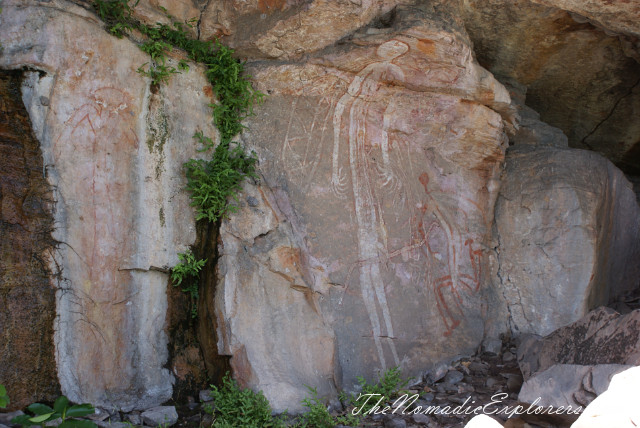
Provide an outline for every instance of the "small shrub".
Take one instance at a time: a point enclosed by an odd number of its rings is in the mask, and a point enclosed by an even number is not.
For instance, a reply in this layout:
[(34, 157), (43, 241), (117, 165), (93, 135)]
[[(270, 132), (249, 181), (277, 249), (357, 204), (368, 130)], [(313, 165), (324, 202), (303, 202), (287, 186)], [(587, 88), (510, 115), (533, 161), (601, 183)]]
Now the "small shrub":
[(223, 379), (221, 387), (212, 386), (212, 391), (211, 395), (215, 408), (215, 412), (209, 405), (205, 405), (205, 411), (215, 416), (212, 427), (217, 428), (233, 428), (237, 427), (256, 428), (276, 428), (286, 427), (282, 419), (272, 416), (272, 411), (268, 401), (261, 392), (255, 393), (249, 389), (242, 389), (230, 377), (228, 372)]
[[(361, 389), (361, 394), (349, 397), (342, 395), (342, 398), (347, 398), (352, 405), (360, 410), (359, 414), (365, 415), (379, 401), (380, 397), (384, 397), (383, 403), (398, 395), (399, 391), (408, 384), (409, 379), (402, 379), (399, 367), (395, 367), (388, 370), (380, 377), (378, 382), (374, 384), (368, 384), (366, 380), (362, 377), (358, 377), (358, 382)], [(371, 397), (367, 402), (367, 394), (379, 394)]]
[(302, 405), (308, 409), (302, 417), (299, 426), (301, 428), (332, 428), (336, 426), (336, 422), (329, 412), (327, 408), (317, 396), (317, 389), (306, 386), (311, 396), (302, 400)]
[(107, 25), (107, 30), (116, 37), (121, 38), (132, 29), (135, 28), (135, 22), (132, 18), (132, 11), (137, 5), (139, 0), (134, 3), (133, 7), (129, 5), (129, 0), (94, 0), (94, 7), (99, 16)]
[(6, 389), (4, 385), (0, 384), (0, 408), (6, 408), (10, 402)]
[[(230, 149), (230, 143), (221, 142), (215, 149), (211, 160), (192, 159), (185, 163), (187, 182), (187, 189), (191, 194), (191, 205), (196, 207), (196, 220), (205, 219), (212, 222), (225, 217), (230, 213), (236, 211), (237, 207), (229, 203), (229, 197), (238, 200), (238, 193), (241, 189), (241, 183), (244, 178), (249, 177), (257, 178), (255, 171), (255, 166), (257, 159), (254, 154), (247, 155), (240, 146)], [(206, 146), (211, 145), (211, 140), (198, 133), (193, 137), (198, 139)]]
[(191, 314), (194, 319), (197, 315), (197, 299), (199, 298), (198, 285), (197, 279), (201, 270), (208, 260), (197, 260), (190, 249), (185, 253), (179, 253), (178, 256), (180, 263), (171, 270), (171, 279), (174, 286), (181, 286), (186, 279), (185, 284), (181, 290), (189, 295), (191, 300)]
[(43, 404), (37, 403), (32, 404), (26, 409), (34, 415), (25, 414), (12, 419), (10, 423), (22, 425), (23, 427), (34, 426), (40, 426), (44, 427), (49, 422), (59, 419), (63, 421), (57, 426), (60, 428), (98, 428), (94, 422), (87, 420), (83, 420), (73, 419), (89, 415), (94, 414), (95, 410), (91, 404), (70, 405), (69, 401), (65, 396), (61, 396), (55, 402), (53, 408)]

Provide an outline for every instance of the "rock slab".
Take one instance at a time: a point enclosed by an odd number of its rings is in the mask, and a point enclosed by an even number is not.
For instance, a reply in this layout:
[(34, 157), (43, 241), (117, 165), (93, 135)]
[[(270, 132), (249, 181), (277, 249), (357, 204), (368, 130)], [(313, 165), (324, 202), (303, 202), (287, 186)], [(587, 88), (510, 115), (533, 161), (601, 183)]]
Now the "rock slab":
[(518, 349), (518, 363), (526, 381), (536, 373), (542, 372), (556, 364), (597, 365), (601, 364), (640, 365), (640, 310), (636, 310), (623, 316), (611, 309), (603, 307), (593, 311), (577, 322), (562, 328), (543, 338), (531, 336), (523, 340)]
[(640, 274), (640, 209), (630, 184), (622, 172), (597, 153), (568, 148), (515, 145), (507, 153), (504, 181), (496, 208), (496, 221), (499, 238), (499, 290), (505, 298), (513, 332), (546, 335), (585, 316), (593, 308), (607, 304), (626, 291), (637, 287)]
[(5, 2), (0, 17), (0, 42), (3, 47), (0, 66), (5, 69), (29, 69), (22, 86), (22, 97), (42, 149), (48, 182), (54, 190), (54, 239), (60, 244), (45, 262), (55, 275), (56, 302), (55, 337), (57, 372), (63, 394), (75, 402), (89, 402), (97, 406), (128, 411), (161, 404), (172, 396), (172, 374), (164, 367), (168, 359), (167, 336), (164, 330), (167, 308), (168, 275), (161, 269), (178, 264), (177, 255), (195, 240), (193, 214), (185, 188), (182, 164), (197, 153), (191, 136), (199, 129), (214, 137), (205, 77), (195, 65), (188, 73), (177, 75), (165, 86), (151, 90), (150, 80), (135, 71), (148, 59), (132, 41), (111, 37), (94, 14), (71, 3), (56, 0), (44, 3)]

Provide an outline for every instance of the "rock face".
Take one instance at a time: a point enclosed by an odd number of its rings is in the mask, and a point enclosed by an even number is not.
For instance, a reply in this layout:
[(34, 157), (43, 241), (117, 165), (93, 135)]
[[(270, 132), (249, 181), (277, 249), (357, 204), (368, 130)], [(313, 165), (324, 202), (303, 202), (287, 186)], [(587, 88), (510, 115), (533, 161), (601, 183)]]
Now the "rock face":
[[(135, 15), (146, 22), (167, 21), (160, 8), (185, 21), (195, 17), (192, 35), (206, 39), (219, 36), (251, 60), (249, 73), (268, 99), (248, 122), (241, 140), (260, 157), (260, 182), (246, 183), (238, 214), (209, 227), (197, 244), (214, 262), (203, 271), (198, 326), (204, 365), (199, 350), (176, 342), (194, 343), (194, 335), (181, 335), (171, 324), (181, 323), (180, 304), (168, 305), (166, 268), (177, 264), (177, 255), (197, 239), (181, 165), (197, 154), (191, 138), (198, 129), (216, 139), (210, 116), (211, 90), (197, 65), (157, 87), (135, 71), (148, 59), (131, 40), (110, 37), (84, 2), (6, 0), (0, 18), (1, 69), (23, 70), (21, 124), (28, 114), (42, 151), (43, 163), (20, 155), (37, 153), (35, 140), (19, 146), (10, 135), (2, 180), (2, 256), (0, 328), (11, 344), (23, 324), (39, 339), (32, 352), (29, 341), (1, 351), (3, 360), (43, 363), (39, 379), (52, 388), (19, 399), (32, 401), (56, 392), (53, 353), (62, 392), (72, 400), (126, 411), (160, 405), (172, 395), (173, 381), (197, 386), (189, 375), (192, 366), (215, 377), (230, 366), (239, 384), (263, 391), (276, 410), (295, 410), (311, 385), (324, 397), (355, 388), (358, 375), (374, 381), (378, 373), (398, 365), (406, 376), (421, 376), (506, 331), (509, 313), (513, 331), (545, 334), (637, 285), (640, 229), (638, 204), (623, 174), (597, 154), (570, 149), (566, 145), (597, 150), (618, 164), (633, 167), (638, 151), (638, 73), (633, 22), (599, 10), (638, 12), (622, 2), (576, 4), (568, 1), (541, 2), (372, 0), (268, 0), (188, 2), (142, 1)], [(511, 88), (520, 101), (512, 103), (507, 89), (476, 61), (476, 57)], [(575, 12), (625, 37), (614, 37), (576, 17)], [(53, 236), (46, 202), (48, 185), (53, 189)], [(593, 364), (575, 355), (552, 364)], [(508, 139), (513, 143), (502, 175)], [(534, 370), (551, 367), (541, 359)]]
[(525, 380), (536, 373), (544, 371), (556, 364), (569, 364), (588, 365), (607, 364), (640, 365), (640, 337), (639, 333), (640, 325), (640, 309), (622, 316), (611, 309), (603, 307), (593, 311), (577, 322), (562, 328), (543, 338), (532, 336), (523, 341), (518, 349), (518, 356), (519, 364)]
[(51, 210), (51, 190), (44, 176), (44, 169), (39, 144), (32, 131), (27, 113), (21, 99), (21, 72), (9, 72), (1, 71), (0, 76), (0, 258), (0, 361), (0, 381), (9, 393), (11, 401), (9, 410), (21, 408), (38, 400), (51, 401), (57, 397), (59, 390), (56, 377), (53, 337), (53, 322), (55, 315), (55, 291), (49, 282), (50, 271), (46, 261), (55, 244), (51, 236), (53, 221)]
[[(258, 153), (267, 190), (256, 196), (260, 204), (223, 225), (223, 261), (218, 294), (222, 353), (230, 353), (239, 378), (256, 389), (262, 389), (278, 410), (286, 397), (304, 394), (302, 383), (291, 381), (291, 364), (299, 364), (301, 341), (318, 338), (302, 360), (317, 361), (314, 385), (352, 389), (359, 375), (373, 380), (376, 372), (400, 365), (406, 375), (416, 375), (438, 361), (477, 347), (484, 334), (485, 292), (489, 269), (487, 251), (498, 177), (506, 141), (502, 120), (511, 120), (507, 91), (474, 61), (464, 37), (442, 29), (442, 20), (430, 8), (398, 8), (393, 26), (357, 33), (351, 43), (327, 50), (303, 63), (252, 66), (250, 71), (262, 91), (270, 95), (251, 120), (243, 137)], [(288, 367), (283, 374), (276, 367)]]
[(594, 1), (558, 0), (533, 0), (533, 2), (555, 7), (578, 14), (583, 17), (590, 19), (593, 23), (616, 32), (629, 35), (640, 36), (640, 6), (636, 3), (623, 0), (616, 0), (605, 2)]
[(195, 237), (193, 222), (183, 220), (192, 216), (183, 182), (182, 163), (196, 153), (191, 137), (199, 127), (212, 136), (205, 79), (195, 67), (189, 73), (175, 77), (167, 86), (152, 91), (147, 80), (136, 72), (144, 58), (134, 43), (107, 35), (93, 15), (68, 3), (55, 1), (40, 5), (26, 5), (16, 1), (3, 3), (0, 38), (4, 51), (0, 64), (3, 68), (18, 69), (24, 66), (40, 71), (29, 73), (23, 88), (23, 98), (42, 148), (49, 182), (55, 189), (55, 240), (60, 243), (50, 261), (50, 267), (60, 273), (57, 277), (55, 339), (58, 374), (63, 393), (74, 401), (127, 410), (160, 404), (172, 395), (172, 376), (164, 366), (167, 361), (167, 342), (164, 327), (167, 305), (167, 275), (149, 268), (176, 265), (177, 256)]
[[(465, 0), (463, 10), (466, 27), (473, 42), (478, 61), (501, 80), (514, 79), (527, 87), (527, 105), (540, 113), (543, 121), (564, 131), (571, 147), (597, 151), (628, 172), (639, 174), (640, 162), (640, 123), (637, 119), (640, 108), (640, 52), (637, 36), (640, 10), (636, 2), (618, 1), (526, 0), (515, 2), (508, 0)], [(597, 27), (587, 22), (587, 18), (601, 26)]]
[(508, 150), (504, 179), (496, 209), (496, 221), (500, 244), (499, 285), (507, 302), (514, 331), (545, 335), (560, 327), (578, 320), (594, 307), (605, 304), (624, 291), (637, 287), (640, 269), (640, 209), (631, 186), (622, 173), (608, 161), (595, 153), (574, 149), (517, 145)]

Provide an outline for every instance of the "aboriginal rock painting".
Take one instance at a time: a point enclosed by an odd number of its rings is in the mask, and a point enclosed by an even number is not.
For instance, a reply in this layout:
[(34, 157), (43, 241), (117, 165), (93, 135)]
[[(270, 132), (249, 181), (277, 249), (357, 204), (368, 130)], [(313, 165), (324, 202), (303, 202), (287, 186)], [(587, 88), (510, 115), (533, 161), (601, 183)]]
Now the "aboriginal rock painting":
[[(400, 61), (410, 50), (409, 44), (399, 40), (389, 40), (376, 49), (376, 58), (345, 83), (342, 76), (333, 86), (322, 84), (339, 95), (316, 98), (321, 100), (314, 111), (312, 123), (307, 122), (296, 135), (296, 140), (309, 139), (303, 144), (294, 144), (292, 126), (288, 124), (280, 159), (288, 166), (291, 181), (301, 179), (303, 186), (313, 182), (313, 176), (323, 169), (321, 163), (330, 163), (329, 171), (331, 192), (336, 197), (347, 201), (352, 210), (350, 215), (354, 224), (357, 256), (350, 269), (346, 282), (356, 279), (372, 332), (372, 337), (379, 362), (383, 369), (400, 364), (402, 356), (395, 347), (396, 333), (389, 295), (398, 282), (394, 277), (392, 264), (411, 265), (413, 282), (428, 290), (429, 299), (436, 307), (443, 326), (440, 330), (445, 337), (451, 335), (464, 317), (464, 302), (479, 289), (481, 281), (482, 235), (470, 231), (469, 222), (482, 223), (482, 210), (473, 199), (457, 194), (455, 186), (440, 186), (440, 174), (425, 150), (432, 140), (441, 139), (446, 131), (439, 118), (449, 106), (431, 102), (425, 97), (412, 98), (411, 91), (399, 89), (408, 77), (415, 80), (420, 70), (408, 67), (412, 59)], [(424, 68), (424, 78), (433, 80), (429, 69)]]
[(98, 342), (113, 348), (112, 337), (107, 337), (100, 323), (112, 319), (119, 303), (127, 300), (128, 273), (119, 271), (132, 256), (134, 217), (132, 213), (135, 201), (131, 200), (135, 184), (133, 160), (138, 147), (138, 138), (134, 131), (136, 119), (131, 109), (131, 98), (127, 93), (119, 89), (104, 87), (94, 91), (87, 96), (85, 103), (79, 106), (65, 123), (64, 130), (54, 143), (53, 152), (62, 180), (59, 184), (59, 191), (66, 208), (66, 217), (70, 268), (76, 275), (77, 282), (73, 288), (72, 305), (81, 325), (87, 328)]

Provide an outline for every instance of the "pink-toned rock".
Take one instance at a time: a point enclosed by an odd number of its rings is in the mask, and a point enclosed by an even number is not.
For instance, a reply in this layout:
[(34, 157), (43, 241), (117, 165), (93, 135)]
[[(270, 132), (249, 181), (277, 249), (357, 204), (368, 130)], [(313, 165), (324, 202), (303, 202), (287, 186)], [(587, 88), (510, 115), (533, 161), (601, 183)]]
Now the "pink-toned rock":
[(23, 98), (41, 146), (49, 182), (55, 190), (55, 238), (60, 244), (49, 262), (52, 271), (61, 273), (55, 279), (57, 306), (55, 337), (57, 366), (62, 392), (74, 401), (128, 410), (159, 405), (172, 396), (172, 375), (164, 366), (168, 359), (167, 340), (164, 328), (167, 306), (167, 274), (149, 268), (176, 265), (178, 255), (195, 237), (192, 213), (184, 186), (182, 163), (196, 154), (191, 135), (200, 128), (212, 136), (209, 99), (203, 90), (207, 82), (195, 66), (188, 74), (176, 76), (155, 94), (150, 89), (150, 81), (135, 71), (148, 59), (132, 41), (118, 39), (108, 34), (94, 15), (67, 2), (55, 1), (39, 4), (11, 1), (3, 3), (0, 30), (0, 42), (4, 49), (0, 67), (12, 69), (28, 68), (41, 71), (28, 73), (23, 89)]
[[(257, 151), (266, 189), (258, 199), (264, 214), (243, 212), (223, 225), (222, 263), (218, 295), (221, 353), (229, 353), (241, 382), (264, 391), (276, 409), (283, 410), (286, 397), (290, 407), (307, 393), (289, 371), (297, 364), (305, 335), (319, 338), (314, 353), (301, 359), (318, 361), (322, 369), (306, 375), (310, 386), (320, 385), (329, 393), (334, 387), (352, 389), (358, 375), (374, 380), (376, 373), (400, 365), (406, 376), (417, 375), (439, 361), (476, 349), (484, 334), (485, 288), (489, 282), (488, 247), (500, 169), (506, 143), (505, 124), (512, 121), (508, 92), (488, 73), (474, 62), (468, 43), (453, 32), (443, 30), (441, 18), (426, 10), (398, 8), (394, 27), (373, 34), (365, 30), (355, 35), (353, 41), (303, 62), (252, 66), (250, 71), (259, 89), (270, 95), (257, 110), (242, 138)], [(265, 227), (245, 226), (255, 222), (238, 219), (246, 214), (265, 222)]]
[(297, 0), (234, 0), (230, 1), (214, 0), (207, 4), (200, 27), (201, 36), (206, 39), (222, 35), (225, 42), (237, 49), (240, 54), (253, 57), (292, 58), (327, 47), (365, 25), (378, 16), (390, 12), (396, 5), (412, 3), (406, 0), (380, 0), (346, 1), (318, 0), (307, 1)]

